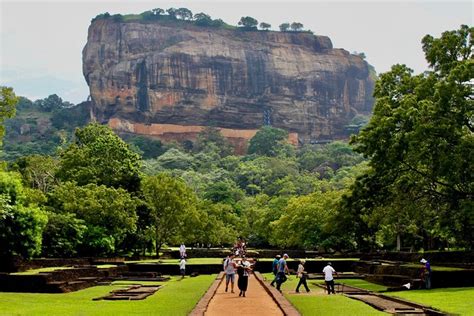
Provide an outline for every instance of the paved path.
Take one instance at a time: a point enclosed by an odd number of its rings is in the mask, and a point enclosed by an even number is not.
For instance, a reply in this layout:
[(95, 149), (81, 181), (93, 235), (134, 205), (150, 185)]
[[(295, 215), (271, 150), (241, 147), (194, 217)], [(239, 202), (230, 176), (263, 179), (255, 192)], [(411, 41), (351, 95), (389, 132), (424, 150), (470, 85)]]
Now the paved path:
[(225, 293), (225, 278), (224, 278), (210, 302), (205, 313), (206, 316), (237, 315), (251, 316), (252, 315), (279, 316), (284, 314), (279, 307), (258, 281), (252, 273), (249, 277), (249, 285), (246, 293), (246, 297), (239, 297), (239, 292), (237, 285), (237, 275), (234, 289), (235, 293), (230, 293), (230, 283), (229, 286), (229, 291)]

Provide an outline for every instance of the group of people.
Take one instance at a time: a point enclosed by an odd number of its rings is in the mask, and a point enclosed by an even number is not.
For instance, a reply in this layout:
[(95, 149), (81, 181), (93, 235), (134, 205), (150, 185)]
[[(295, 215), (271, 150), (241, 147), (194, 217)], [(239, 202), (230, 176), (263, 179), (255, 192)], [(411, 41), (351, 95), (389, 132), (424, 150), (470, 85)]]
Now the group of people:
[(231, 289), (231, 293), (234, 293), (235, 274), (239, 275), (238, 276), (237, 285), (240, 291), (239, 296), (245, 297), (248, 286), (248, 277), (251, 272), (252, 268), (250, 262), (243, 255), (239, 261), (236, 260), (235, 253), (231, 253), (224, 261), (224, 269), (226, 277), (226, 283), (225, 292), (228, 292), (229, 284), (230, 282)]
[[(276, 276), (270, 284), (272, 286), (276, 286), (277, 290), (281, 292), (281, 285), (286, 282), (289, 271), (287, 263), (288, 255), (284, 253), (283, 257), (276, 255), (273, 261), (272, 266), (273, 274)], [(329, 261), (327, 265), (322, 271), (324, 275), (328, 294), (335, 294), (334, 283), (334, 279), (333, 274), (337, 274), (337, 273)], [(306, 292), (310, 292), (307, 282), (308, 275), (304, 268), (305, 260), (301, 259), (299, 262), (298, 268), (296, 272), (296, 276), (300, 279), (296, 288), (295, 292), (298, 293), (301, 286), (304, 286)]]
[(240, 237), (238, 237), (238, 239), (234, 245), (233, 249), (233, 253), (237, 256), (245, 256), (246, 254), (246, 243), (244, 238)]

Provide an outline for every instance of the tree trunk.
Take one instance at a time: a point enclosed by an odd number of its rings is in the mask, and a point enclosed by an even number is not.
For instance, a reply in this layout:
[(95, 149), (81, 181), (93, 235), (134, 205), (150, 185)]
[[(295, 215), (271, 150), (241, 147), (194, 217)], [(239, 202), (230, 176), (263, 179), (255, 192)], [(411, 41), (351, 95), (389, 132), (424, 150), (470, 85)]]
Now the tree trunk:
[(397, 244), (396, 248), (397, 247), (396, 249), (399, 253), (401, 249), (401, 238), (400, 233), (397, 233)]

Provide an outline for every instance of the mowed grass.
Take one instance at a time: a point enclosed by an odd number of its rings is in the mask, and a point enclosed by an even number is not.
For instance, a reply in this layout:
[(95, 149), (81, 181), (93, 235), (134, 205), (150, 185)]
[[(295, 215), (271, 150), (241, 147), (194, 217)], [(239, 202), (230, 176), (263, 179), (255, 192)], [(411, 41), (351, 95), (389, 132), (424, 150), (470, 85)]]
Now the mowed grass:
[(387, 287), (385, 286), (369, 282), (362, 279), (341, 279), (337, 280), (336, 278), (336, 283), (346, 284), (344, 285), (352, 286), (370, 291), (377, 292), (383, 291), (387, 290)]
[[(43, 268), (31, 269), (26, 271), (20, 272), (11, 273), (11, 274), (16, 275), (30, 275), (37, 274), (45, 272), (52, 272), (58, 270), (63, 270), (74, 269), (74, 267), (72, 266), (64, 266), (60, 267), (47, 267)], [(118, 266), (116, 265), (109, 264), (105, 264), (103, 265), (97, 265), (96, 267), (99, 269), (106, 269)]]
[[(186, 260), (188, 265), (189, 264), (223, 264), (223, 259), (225, 258), (190, 258)], [(148, 264), (146, 263), (153, 264), (173, 264), (178, 265), (180, 260), (181, 259), (146, 259), (148, 260), (134, 261), (126, 261), (126, 263), (139, 263)]]
[[(111, 315), (115, 316), (124, 315), (187, 315), (194, 307), (215, 279), (217, 275), (202, 275), (194, 278), (187, 277), (182, 280), (178, 277), (166, 282), (117, 282), (108, 286), (97, 286), (72, 293), (56, 294), (20, 293), (0, 293), (0, 315), (75, 315), (79, 316), (100, 315)], [(131, 284), (160, 284), (164, 286), (155, 293), (144, 300), (136, 301), (109, 301), (103, 300), (95, 301), (91, 299), (107, 295), (110, 291), (126, 287)]]
[[(454, 267), (435, 266), (433, 266), (432, 264), (431, 269), (434, 271), (461, 271), (466, 269)], [(402, 267), (416, 268), (421, 269), (422, 265), (413, 263), (408, 263), (410, 264), (403, 264)]]
[(474, 315), (474, 287), (469, 287), (465, 288), (445, 288), (426, 290), (418, 290), (383, 293), (387, 295), (394, 296), (414, 302), (433, 307), (440, 310), (451, 314), (464, 315)]
[[(298, 310), (303, 316), (307, 315), (336, 316), (344, 315), (359, 316), (386, 315), (386, 314), (375, 309), (364, 303), (346, 297), (342, 295), (304, 295), (305, 291), (304, 287), (300, 287), (300, 293), (296, 293), (294, 292), (299, 281), (299, 279), (292, 275), (282, 286), (281, 288), (285, 296)], [(321, 281), (309, 280), (307, 282), (309, 287), (312, 292), (317, 292), (321, 289), (315, 285)], [(268, 273), (263, 274), (267, 280), (273, 280), (273, 274)]]

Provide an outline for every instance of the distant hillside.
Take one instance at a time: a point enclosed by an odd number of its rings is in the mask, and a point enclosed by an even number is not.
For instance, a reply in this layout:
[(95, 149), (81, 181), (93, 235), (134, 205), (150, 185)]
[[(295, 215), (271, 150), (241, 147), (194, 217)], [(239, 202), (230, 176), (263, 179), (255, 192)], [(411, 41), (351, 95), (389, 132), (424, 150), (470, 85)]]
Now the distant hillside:
[(16, 115), (14, 118), (5, 121), (6, 131), (2, 152), (2, 159), (10, 161), (22, 156), (34, 154), (44, 154), (53, 155), (61, 144), (69, 140), (75, 128), (86, 125), (89, 122), (91, 102), (84, 102), (74, 106), (72, 103), (64, 102), (56, 95), (52, 95), (47, 98), (33, 102), (27, 98), (21, 97), (17, 106)]

